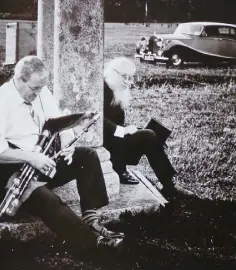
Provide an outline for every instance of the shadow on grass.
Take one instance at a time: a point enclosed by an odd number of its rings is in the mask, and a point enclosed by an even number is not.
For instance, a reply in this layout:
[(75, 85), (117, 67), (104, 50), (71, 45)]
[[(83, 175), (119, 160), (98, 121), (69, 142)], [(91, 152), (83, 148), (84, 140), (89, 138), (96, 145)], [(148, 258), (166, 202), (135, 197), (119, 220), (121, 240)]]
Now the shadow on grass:
[(183, 88), (187, 88), (195, 86), (206, 86), (210, 84), (229, 84), (233, 81), (234, 82), (236, 81), (236, 77), (231, 75), (227, 76), (213, 75), (205, 75), (203, 76), (199, 74), (177, 75), (173, 75), (173, 76), (164, 71), (162, 75), (158, 74), (156, 77), (155, 75), (149, 76), (142, 75), (138, 80), (137, 78), (136, 85), (141, 88), (143, 87), (148, 88), (149, 88), (156, 85), (160, 86), (167, 83), (168, 81), (168, 85), (173, 87), (174, 86), (178, 85)]
[(158, 212), (133, 216), (128, 213), (122, 215), (121, 222), (108, 224), (108, 228), (119, 231), (123, 231), (126, 233), (125, 246), (123, 252), (118, 255), (105, 253), (86, 251), (83, 254), (74, 250), (71, 254), (67, 246), (57, 242), (52, 243), (46, 239), (37, 239), (36, 241), (24, 244), (14, 243), (13, 242), (1, 243), (1, 269), (7, 270), (20, 269), (88, 269), (92, 270), (103, 269), (171, 269), (235, 269), (236, 245), (236, 202), (216, 201), (194, 199), (190, 200), (182, 199), (174, 201), (170, 204)]

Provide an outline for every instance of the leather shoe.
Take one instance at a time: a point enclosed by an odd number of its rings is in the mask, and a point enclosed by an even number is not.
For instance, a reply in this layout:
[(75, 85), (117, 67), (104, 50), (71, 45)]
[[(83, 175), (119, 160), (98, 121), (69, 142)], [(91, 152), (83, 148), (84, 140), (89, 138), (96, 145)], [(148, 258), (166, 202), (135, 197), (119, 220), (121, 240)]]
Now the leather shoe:
[(101, 224), (100, 223), (98, 220), (94, 221), (90, 226), (90, 227), (94, 233), (98, 234), (106, 238), (123, 238), (125, 237), (124, 233), (120, 232), (114, 232), (109, 230)]
[(125, 184), (134, 185), (139, 184), (139, 180), (135, 178), (130, 174), (126, 171), (125, 171), (121, 173), (119, 173), (120, 182), (121, 184)]
[(108, 238), (101, 236), (100, 235), (97, 239), (97, 247), (105, 250), (107, 249), (111, 250), (115, 250), (119, 252), (121, 252), (121, 251), (123, 247), (123, 239), (119, 238)]
[(164, 187), (162, 191), (163, 195), (167, 197), (167, 198), (180, 197), (182, 196), (187, 197), (196, 197), (196, 195), (191, 191), (182, 187), (182, 186), (178, 184), (174, 184), (173, 186), (168, 188)]

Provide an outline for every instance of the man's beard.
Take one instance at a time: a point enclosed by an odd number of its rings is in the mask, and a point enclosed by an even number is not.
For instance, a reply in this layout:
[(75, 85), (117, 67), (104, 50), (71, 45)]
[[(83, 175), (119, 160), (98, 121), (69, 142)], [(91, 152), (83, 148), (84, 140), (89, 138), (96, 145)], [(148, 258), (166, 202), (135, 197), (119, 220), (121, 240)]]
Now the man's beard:
[(131, 95), (130, 89), (127, 87), (126, 89), (120, 90), (113, 90), (114, 98), (112, 100), (111, 104), (112, 106), (119, 105), (123, 108), (125, 108), (129, 106), (130, 105)]

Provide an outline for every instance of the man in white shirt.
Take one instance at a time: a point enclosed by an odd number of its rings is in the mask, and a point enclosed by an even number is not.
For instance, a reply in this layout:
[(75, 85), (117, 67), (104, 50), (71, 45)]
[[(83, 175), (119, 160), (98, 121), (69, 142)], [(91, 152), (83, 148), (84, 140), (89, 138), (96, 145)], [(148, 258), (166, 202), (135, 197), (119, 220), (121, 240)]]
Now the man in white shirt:
[[(108, 230), (100, 224), (96, 209), (108, 204), (108, 199), (106, 189), (99, 159), (96, 152), (90, 148), (72, 146), (63, 151), (62, 158), (58, 164), (44, 154), (35, 152), (34, 149), (45, 122), (50, 118), (60, 117), (61, 113), (49, 90), (46, 86), (48, 75), (46, 68), (41, 60), (35, 56), (27, 56), (22, 59), (16, 64), (14, 76), (11, 80), (0, 87), (0, 163), (1, 179), (0, 184), (1, 198), (3, 198), (8, 180), (13, 173), (19, 171), (24, 163), (28, 163), (43, 174), (55, 167), (56, 173), (53, 179), (48, 182), (36, 182), (30, 186), (30, 195), (24, 202), (22, 206), (31, 214), (37, 216), (53, 231), (61, 238), (80, 246), (92, 247), (93, 245), (100, 246), (107, 246), (113, 248), (120, 248), (124, 237), (123, 233), (116, 233)], [(82, 213), (82, 220), (50, 190), (52, 188), (64, 184), (76, 178)], [(72, 129), (60, 133), (60, 137), (61, 147), (65, 146), (73, 137)]]

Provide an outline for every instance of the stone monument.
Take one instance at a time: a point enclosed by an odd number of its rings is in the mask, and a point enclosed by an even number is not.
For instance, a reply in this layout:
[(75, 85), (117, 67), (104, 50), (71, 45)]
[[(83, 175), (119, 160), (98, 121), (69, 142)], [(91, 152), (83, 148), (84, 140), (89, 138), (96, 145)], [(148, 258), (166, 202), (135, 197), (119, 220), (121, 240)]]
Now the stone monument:
[[(110, 155), (102, 146), (103, 114), (103, 6), (102, 1), (93, 0), (87, 1), (69, 0), (65, 1), (59, 0), (52, 1), (42, 0), (38, 0), (38, 29), (37, 54), (46, 64), (49, 68), (50, 72), (50, 79), (49, 86), (57, 100), (62, 112), (71, 113), (90, 111), (97, 111), (101, 116), (97, 124), (92, 127), (89, 133), (82, 137), (78, 143), (79, 145), (96, 147), (98, 153), (100, 158), (110, 200), (114, 200), (119, 194), (119, 180), (117, 175), (112, 169), (111, 161), (109, 161)], [(75, 193), (74, 183), (68, 185), (68, 189), (62, 188), (58, 189), (60, 194), (65, 200), (76, 201), (77, 194)]]

